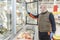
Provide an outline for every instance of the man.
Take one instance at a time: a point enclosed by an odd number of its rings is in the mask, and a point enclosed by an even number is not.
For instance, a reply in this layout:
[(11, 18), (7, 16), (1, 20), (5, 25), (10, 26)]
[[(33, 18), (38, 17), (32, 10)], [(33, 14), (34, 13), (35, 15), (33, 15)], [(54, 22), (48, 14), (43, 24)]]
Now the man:
[(39, 39), (42, 40), (52, 40), (50, 38), (50, 34), (48, 33), (52, 33), (50, 32), (55, 33), (56, 29), (56, 27), (54, 17), (52, 13), (50, 12), (48, 12), (47, 7), (46, 5), (41, 5), (40, 10), (41, 8), (41, 13), (37, 15), (34, 15), (29, 12), (28, 13), (31, 17), (36, 18), (38, 18), (38, 23), (39, 35)]

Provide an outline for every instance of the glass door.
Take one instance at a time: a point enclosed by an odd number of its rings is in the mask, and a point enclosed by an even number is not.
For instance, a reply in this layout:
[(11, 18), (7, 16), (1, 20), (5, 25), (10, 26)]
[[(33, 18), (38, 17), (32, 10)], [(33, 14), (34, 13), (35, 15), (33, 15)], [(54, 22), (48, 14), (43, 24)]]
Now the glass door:
[[(29, 2), (31, 3), (26, 3), (26, 11), (29, 12), (34, 15), (38, 15), (38, 8), (37, 3), (39, 2)], [(35, 19), (29, 16), (26, 16), (26, 24), (35, 25), (37, 24), (37, 19)]]
[(18, 31), (23, 28), (23, 26), (25, 23), (25, 16), (26, 12), (25, 8), (25, 4), (24, 0), (18, 1), (20, 0), (16, 0), (16, 31)]
[(12, 9), (11, 6), (12, 8), (11, 4), (11, 0), (0, 0), (0, 39), (4, 40), (5, 39), (11, 35), (12, 28), (11, 27), (11, 12), (12, 14), (11, 9)]

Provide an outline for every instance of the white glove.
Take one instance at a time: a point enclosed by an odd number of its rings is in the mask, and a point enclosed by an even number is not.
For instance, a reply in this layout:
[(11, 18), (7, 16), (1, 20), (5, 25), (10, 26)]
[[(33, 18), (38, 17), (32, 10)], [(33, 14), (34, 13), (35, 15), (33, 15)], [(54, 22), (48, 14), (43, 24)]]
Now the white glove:
[(52, 39), (54, 34), (52, 31), (50, 34), (50, 39)]

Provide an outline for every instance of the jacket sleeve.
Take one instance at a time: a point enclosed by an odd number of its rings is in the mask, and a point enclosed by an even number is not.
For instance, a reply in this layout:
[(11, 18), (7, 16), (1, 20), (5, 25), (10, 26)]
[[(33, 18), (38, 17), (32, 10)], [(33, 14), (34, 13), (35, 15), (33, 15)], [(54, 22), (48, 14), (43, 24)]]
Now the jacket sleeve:
[(37, 15), (33, 15), (32, 13), (28, 12), (29, 16), (33, 18), (38, 18), (39, 14)]
[(56, 29), (56, 26), (54, 17), (52, 13), (50, 13), (49, 18), (49, 19), (51, 23), (52, 28), (52, 32), (55, 33)]

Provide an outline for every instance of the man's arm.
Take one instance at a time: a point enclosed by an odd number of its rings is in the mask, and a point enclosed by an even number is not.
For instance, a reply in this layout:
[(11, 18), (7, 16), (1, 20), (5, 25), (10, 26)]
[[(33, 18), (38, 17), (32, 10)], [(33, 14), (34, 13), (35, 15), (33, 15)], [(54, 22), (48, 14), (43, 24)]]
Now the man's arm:
[(39, 15), (33, 15), (32, 13), (28, 12), (29, 16), (33, 18), (38, 18)]
[(54, 17), (52, 13), (50, 13), (49, 18), (49, 19), (51, 23), (52, 28), (52, 32), (55, 33), (56, 29), (56, 26)]

